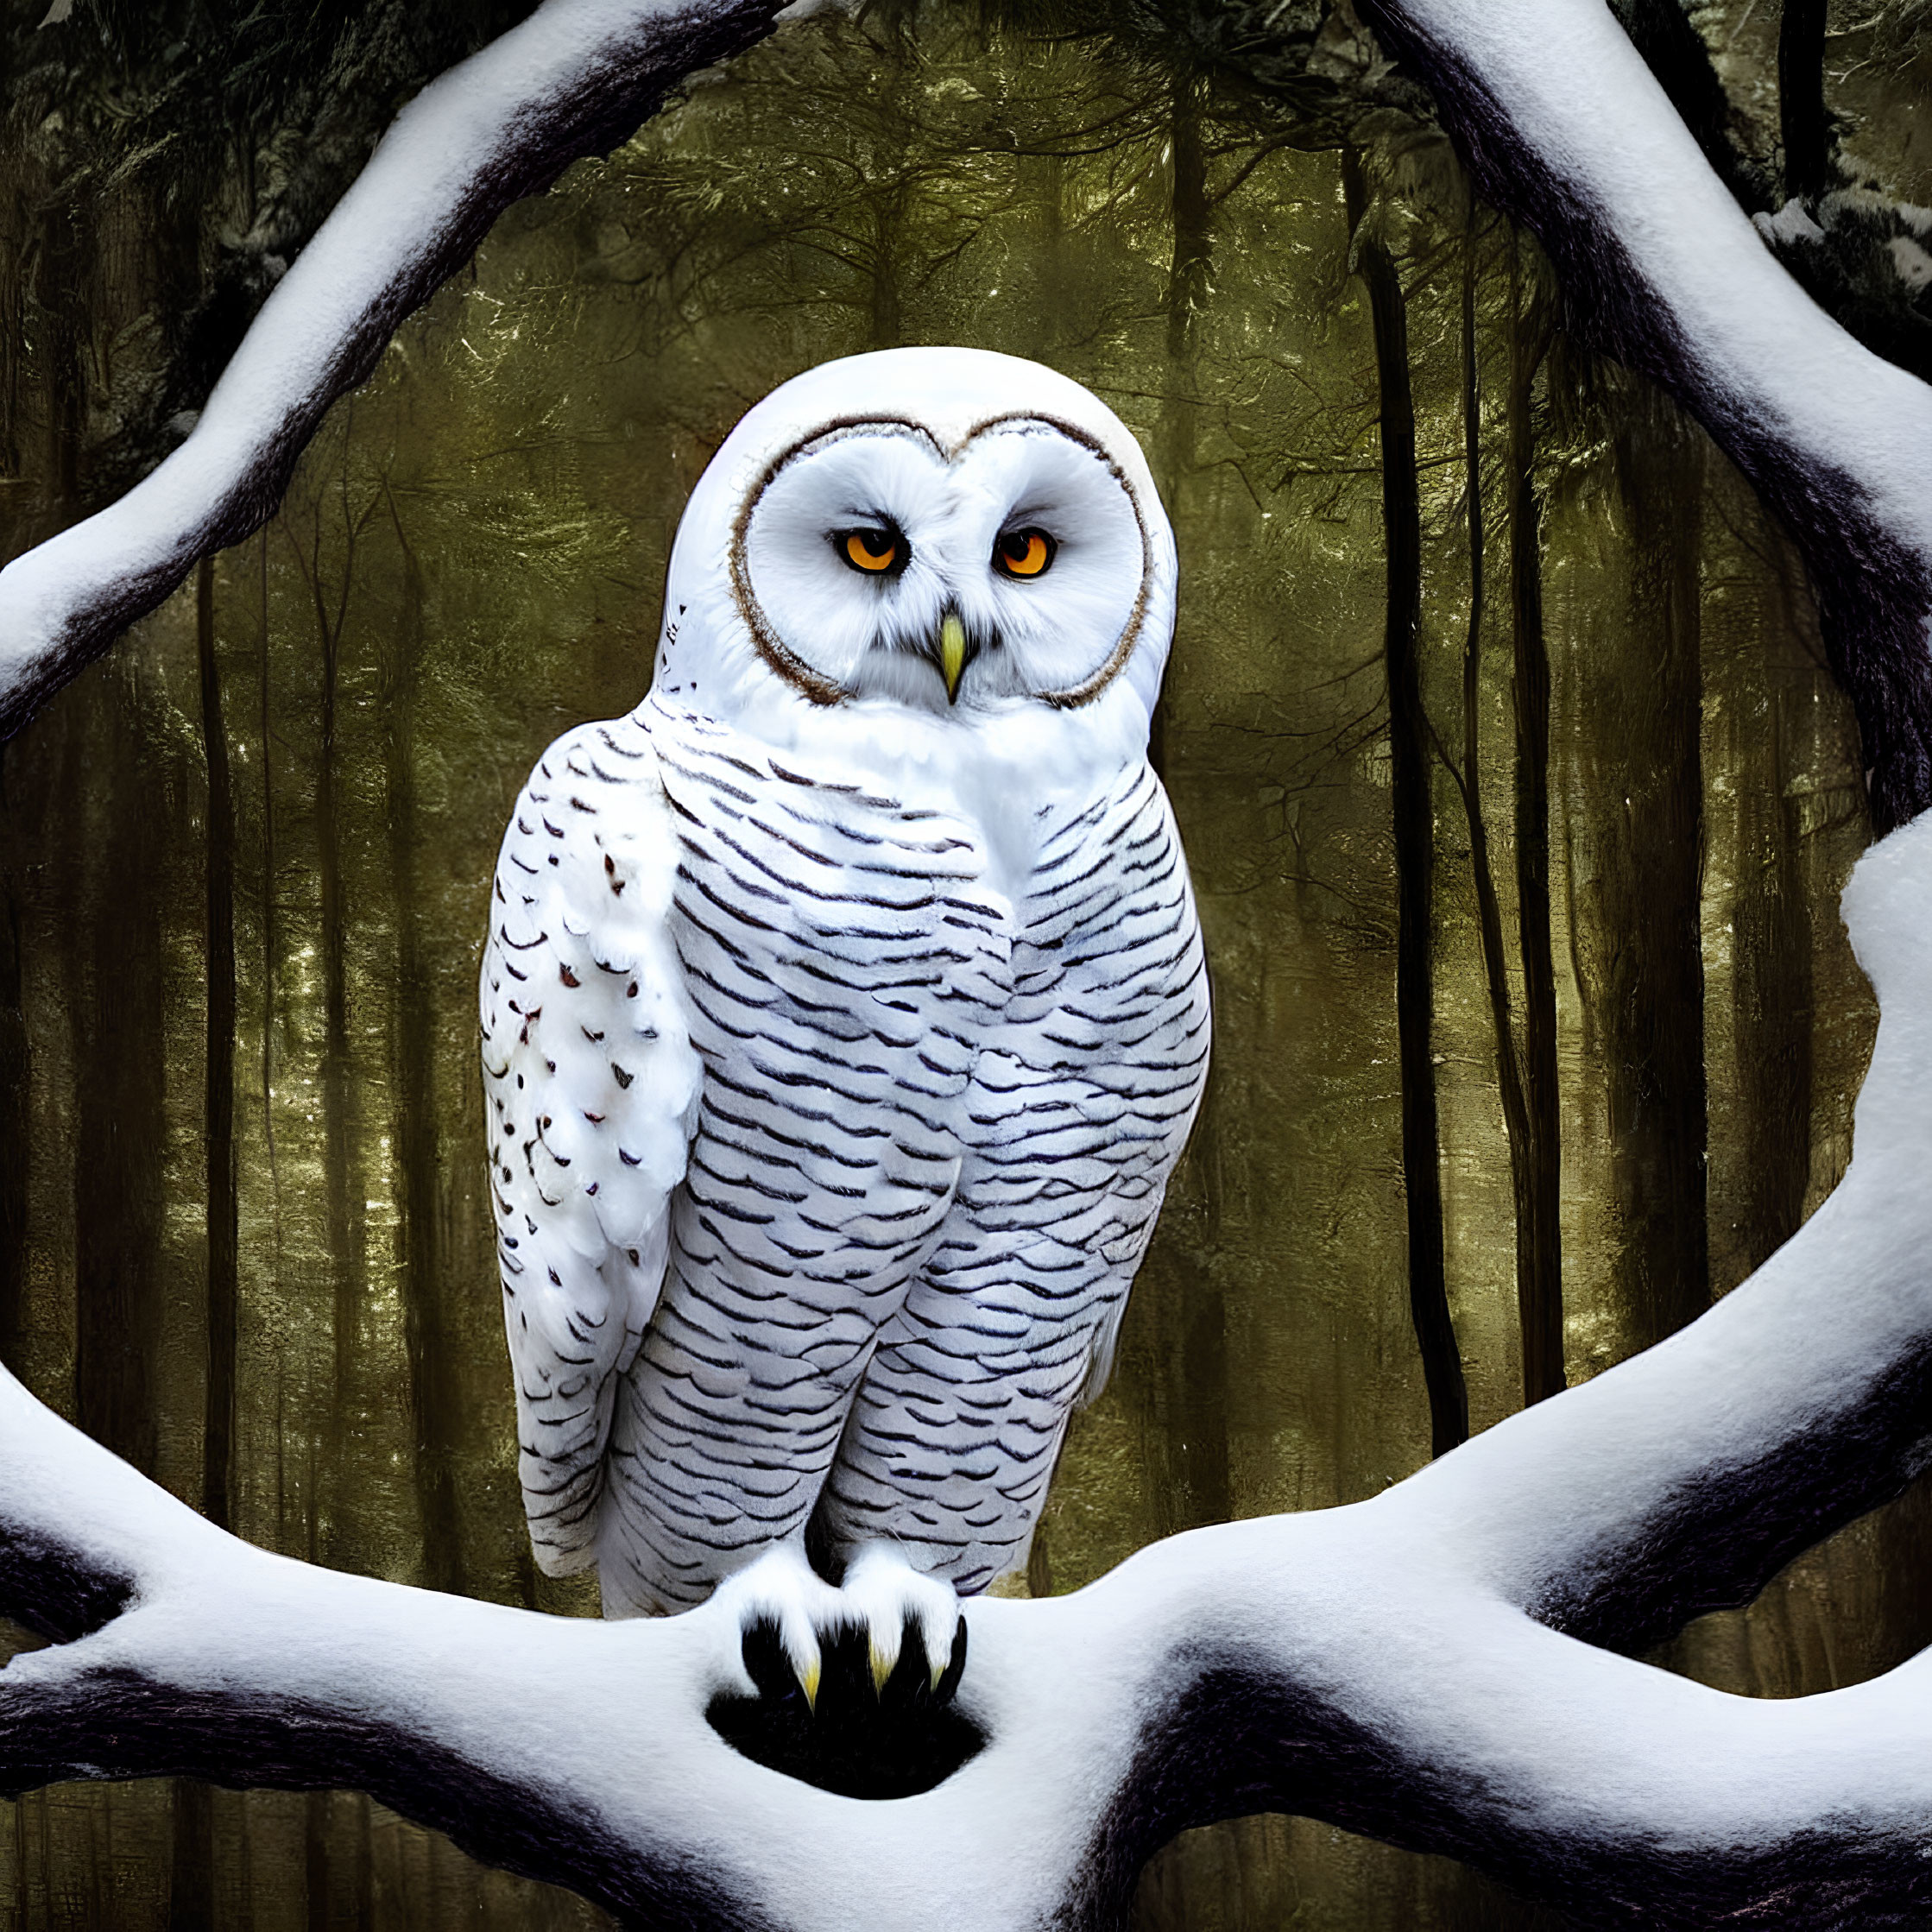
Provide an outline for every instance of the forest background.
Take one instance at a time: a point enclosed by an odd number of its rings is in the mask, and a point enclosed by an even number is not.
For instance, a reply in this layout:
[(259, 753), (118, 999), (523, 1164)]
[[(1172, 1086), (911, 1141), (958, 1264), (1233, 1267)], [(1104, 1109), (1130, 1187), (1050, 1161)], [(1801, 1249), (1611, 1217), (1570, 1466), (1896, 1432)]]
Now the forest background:
[[(93, 1436), (249, 1540), (328, 1564), (568, 1613), (595, 1613), (594, 1589), (539, 1575), (524, 1538), (483, 1175), (473, 990), (496, 842), (531, 759), (565, 725), (628, 709), (647, 684), (665, 559), (687, 493), (736, 415), (786, 376), (830, 357), (910, 342), (965, 342), (1039, 358), (1095, 388), (1142, 437), (1178, 532), (1183, 602), (1153, 749), (1186, 838), (1209, 949), (1218, 1032), (1209, 1096), (1131, 1304), (1112, 1386), (1073, 1426), (1026, 1582), (1035, 1595), (1075, 1589), (1147, 1542), (1195, 1525), (1370, 1496), (1459, 1437), (1670, 1334), (1765, 1259), (1837, 1180), (1874, 1020), (1834, 900), (1870, 830), (1854, 721), (1828, 671), (1796, 556), (1704, 433), (1647, 384), (1594, 353), (1528, 236), (1475, 201), (1429, 107), (1343, 5), (984, 7), (933, 1), (816, 16), (692, 85), (625, 146), (516, 207), (324, 425), (276, 518), (218, 559), (5, 747), (0, 776), (0, 1359)], [(110, 500), (178, 441), (255, 309), (414, 89), (527, 9), (38, 3), (6, 12), (0, 139), (0, 561)], [(1619, 9), (1720, 171), (1809, 287), (1881, 353), (1932, 374), (1932, 5), (1636, 0)], [(365, 1799), (155, 1785), (60, 1787), (0, 1806), (0, 1923), (27, 1928), (592, 1926), (590, 1906), (482, 1867)], [(1305, 1822), (1259, 1817), (1187, 1834), (1143, 1878), (1137, 1928), (1557, 1928), (1471, 1872)], [(1802, 1558), (1747, 1611), (1705, 1617), (1653, 1661), (1746, 1695), (1796, 1695), (1870, 1677), (1932, 1640), (1932, 1500), (1918, 1490)]]

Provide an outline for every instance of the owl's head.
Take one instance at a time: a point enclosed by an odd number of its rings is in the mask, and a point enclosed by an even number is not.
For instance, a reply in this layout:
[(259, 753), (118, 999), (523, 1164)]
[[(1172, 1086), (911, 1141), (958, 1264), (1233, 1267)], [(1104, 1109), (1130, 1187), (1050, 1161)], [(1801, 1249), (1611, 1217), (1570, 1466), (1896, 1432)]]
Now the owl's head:
[(759, 709), (779, 692), (817, 707), (903, 708), (931, 718), (969, 720), (994, 710), (1133, 707), (1145, 731), (1172, 635), (1176, 567), (1172, 535), (1139, 445), (1110, 409), (1075, 382), (1034, 363), (975, 349), (912, 347), (830, 362), (786, 382), (748, 413), (721, 447), (691, 498), (672, 554), (657, 689), (719, 713)]

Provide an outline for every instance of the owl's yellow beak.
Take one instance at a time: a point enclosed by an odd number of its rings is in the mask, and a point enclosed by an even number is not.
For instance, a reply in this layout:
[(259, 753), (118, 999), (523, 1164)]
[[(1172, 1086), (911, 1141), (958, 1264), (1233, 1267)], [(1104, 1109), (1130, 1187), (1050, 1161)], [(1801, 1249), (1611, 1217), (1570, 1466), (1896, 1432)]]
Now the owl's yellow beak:
[(942, 621), (939, 642), (939, 664), (948, 692), (949, 704), (955, 704), (966, 662), (966, 636), (962, 621), (957, 612), (948, 610)]

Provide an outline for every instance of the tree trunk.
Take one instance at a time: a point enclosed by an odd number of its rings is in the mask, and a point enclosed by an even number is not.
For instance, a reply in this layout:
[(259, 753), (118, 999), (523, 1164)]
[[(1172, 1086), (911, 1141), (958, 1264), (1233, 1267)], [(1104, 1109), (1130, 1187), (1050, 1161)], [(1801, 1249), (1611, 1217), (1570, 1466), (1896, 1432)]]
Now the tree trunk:
[(1518, 1293), (1525, 1405), (1542, 1400), (1565, 1386), (1561, 1207), (1561, 1113), (1550, 874), (1550, 670), (1542, 609), (1541, 507), (1535, 483), (1532, 388), (1548, 340), (1543, 328), (1525, 329), (1518, 233), (1512, 228), (1507, 436), (1508, 517), (1515, 740), (1513, 816), (1518, 932), (1524, 987), (1523, 1049), (1525, 1158), (1518, 1185)]
[(38, 279), (43, 319), (47, 449), (41, 473), (49, 479), (49, 521), (64, 522), (82, 511), (80, 461), (85, 439), (87, 384), (84, 360), (92, 258), (87, 242), (88, 230), (71, 193), (50, 202), (42, 227)]
[[(331, 1279), (334, 1387), (330, 1421), (338, 1452), (355, 1401), (356, 1362), (362, 1301), (359, 1220), (352, 1196), (353, 1153), (350, 1112), (346, 938), (344, 903), (342, 809), (338, 792), (337, 729), (343, 610), (330, 611), (321, 583), (320, 509), (309, 587), (315, 604), (322, 662), (314, 802), (319, 925), (319, 943), (324, 994), (324, 1037), (321, 1063), (321, 1095), (324, 1121), (325, 1219)], [(340, 1453), (331, 1454), (331, 1468), (344, 1467)], [(353, 548), (341, 564), (345, 572), (353, 566)]]
[(206, 1007), (205, 1133), (205, 1138), (206, 1361), (201, 1509), (224, 1529), (233, 1522), (238, 1303), (238, 1185), (235, 1132), (234, 1079), (237, 1008), (234, 805), (214, 624), (213, 559), (204, 558), (197, 570), (197, 634), (202, 728), (206, 773), (205, 902)]
[(1066, 156), (1051, 151), (1027, 158), (1020, 164), (1033, 183), (1033, 202), (1038, 212), (1037, 237), (1032, 250), (1036, 276), (1026, 340), (1026, 352), (1037, 360), (1051, 361), (1067, 325), (1069, 306), (1076, 294), (1070, 280), (1067, 260), (1065, 199), (1068, 169)]
[(1762, 707), (1742, 723), (1755, 742), (1737, 746), (1739, 824), (1733, 987), (1737, 1075), (1746, 1133), (1743, 1244), (1738, 1260), (1746, 1270), (1756, 1268), (1796, 1232), (1803, 1219), (1809, 1175), (1812, 1134), (1812, 922), (1800, 798), (1790, 795), (1787, 780), (1799, 763), (1787, 696), (1776, 688), (1764, 691)]
[(259, 1083), (268, 1174), (274, 1280), (279, 1283), (282, 1241), (274, 1087), (275, 1041), (279, 1020), (277, 1007), (277, 950), (280, 919), (275, 835), (274, 681), (270, 616), (268, 546), (270, 526), (265, 525), (256, 536), (258, 622), (257, 658), (261, 816), (261, 960), (262, 993)]
[(186, 1778), (175, 1780), (172, 1797), (172, 1838), (167, 1932), (205, 1932), (216, 1923), (213, 1891), (213, 1812), (212, 1788), (206, 1784)]
[[(1165, 296), (1167, 367), (1162, 389), (1154, 468), (1171, 518), (1178, 525), (1184, 515), (1184, 493), (1196, 466), (1199, 384), (1197, 318), (1207, 291), (1211, 260), (1211, 207), (1208, 193), (1203, 125), (1204, 85), (1192, 76), (1174, 79), (1169, 106), (1170, 191), (1170, 262)], [(1165, 780), (1168, 699), (1165, 683), (1150, 717), (1148, 758), (1156, 773)]]
[(1203, 122), (1204, 85), (1190, 76), (1175, 81), (1169, 111), (1171, 254), (1165, 300), (1169, 379), (1164, 388), (1161, 412), (1161, 467), (1164, 483), (1173, 492), (1194, 467), (1199, 374), (1196, 365), (1198, 318), (1209, 289), (1212, 241)]
[(1432, 893), (1434, 832), (1430, 781), (1430, 736), (1420, 688), (1421, 531), (1414, 407), (1410, 382), (1405, 300), (1394, 260), (1380, 237), (1362, 229), (1367, 195), (1358, 155), (1344, 152), (1344, 183), (1358, 268), (1370, 298), (1379, 387), (1383, 515), (1386, 554), (1386, 660), (1388, 691), (1398, 919), (1397, 1000), (1410, 1301), (1430, 1400), (1432, 1454), (1440, 1455), (1468, 1437), (1468, 1396), (1447, 1297), (1436, 1089), (1433, 1046)]
[(78, 1420), (86, 1432), (143, 1470), (153, 1470), (157, 1445), (155, 1384), (161, 1335), (166, 1024), (161, 907), (169, 831), (164, 775), (155, 754), (155, 735), (142, 712), (130, 662), (101, 682), (90, 748), (96, 769), (117, 774), (117, 790), (143, 800), (141, 811), (117, 810), (105, 795), (77, 829), (88, 848), (75, 856), (74, 875), (82, 894), (73, 915), (83, 994), (74, 1046), (75, 1130), (73, 1174), (76, 1321), (75, 1375)]
[[(25, 239), (28, 230), (25, 195), (17, 174), (6, 218), (0, 226), (0, 475), (16, 479), (22, 477), (21, 407), (22, 395), (22, 369), (27, 330), (28, 292)], [(0, 560), (6, 560), (11, 546), (0, 540)]]
[(900, 286), (900, 249), (906, 220), (907, 195), (903, 183), (895, 182), (874, 194), (871, 204), (872, 228), (869, 334), (869, 347), (875, 350), (900, 347), (905, 339)]
[(330, 1794), (323, 1790), (311, 1790), (303, 1796), (303, 1842), (306, 1932), (331, 1932), (331, 1924), (328, 1822)]
[(1606, 1076), (1619, 1291), (1634, 1347), (1645, 1347), (1679, 1329), (1708, 1304), (1701, 892), (1704, 837), (1702, 786), (1699, 552), (1705, 445), (1701, 433), (1648, 391), (1617, 401), (1613, 437), (1619, 483), (1632, 540), (1629, 628), (1648, 647), (1589, 674), (1587, 713), (1600, 720), (1594, 746), (1585, 748), (1597, 856), (1594, 956), (1585, 994), (1594, 1002)]
[(1777, 60), (1785, 194), (1810, 203), (1824, 193), (1830, 176), (1830, 123), (1825, 103), (1823, 60), (1827, 19), (1827, 0), (1784, 0)]
[[(30, 1173), (32, 1058), (25, 1012), (20, 889), (13, 863), (0, 867), (0, 1146), (10, 1151), (0, 1165), (0, 1362), (18, 1368), (25, 1331)], [(9, 847), (17, 852), (17, 809), (6, 794), (6, 773), (12, 761), (0, 750), (0, 819)]]
[(438, 1033), (432, 968), (424, 955), (419, 856), (421, 845), (415, 776), (416, 713), (424, 641), (422, 571), (397, 522), (403, 565), (401, 635), (385, 658), (393, 671), (387, 705), (386, 767), (390, 872), (395, 912), (396, 981), (393, 1009), (395, 1096), (395, 1146), (401, 1177), (401, 1291), (410, 1396), (414, 1425), (414, 1485), (422, 1534), (425, 1584), (431, 1588), (462, 1594), (465, 1588), (454, 1463), (461, 1411), (453, 1344), (442, 1313), (441, 1148), (433, 1077)]
[[(1464, 740), (1461, 782), (1468, 827), (1481, 948), (1495, 1044), (1498, 1083), (1510, 1158), (1525, 1405), (1542, 1399), (1563, 1386), (1560, 1230), (1556, 1221), (1554, 1013), (1547, 876), (1548, 678), (1537, 610), (1531, 664), (1542, 666), (1541, 686), (1530, 686), (1525, 674), (1523, 489), (1526, 482), (1527, 382), (1534, 363), (1525, 363), (1516, 324), (1515, 237), (1512, 234), (1509, 425), (1510, 546), (1512, 630), (1516, 639), (1516, 848), (1521, 954), (1526, 1014), (1523, 1047), (1518, 1048), (1512, 1008), (1509, 969), (1482, 795), (1480, 730), (1481, 636), (1486, 608), (1485, 522), (1481, 469), (1481, 398), (1475, 334), (1477, 267), (1474, 227), (1466, 238), (1462, 325), (1464, 451), (1472, 594), (1463, 665)], [(1531, 1107), (1524, 1061), (1533, 1055), (1550, 1083), (1550, 1113), (1539, 1115)], [(1533, 496), (1527, 530), (1531, 602), (1537, 602)]]

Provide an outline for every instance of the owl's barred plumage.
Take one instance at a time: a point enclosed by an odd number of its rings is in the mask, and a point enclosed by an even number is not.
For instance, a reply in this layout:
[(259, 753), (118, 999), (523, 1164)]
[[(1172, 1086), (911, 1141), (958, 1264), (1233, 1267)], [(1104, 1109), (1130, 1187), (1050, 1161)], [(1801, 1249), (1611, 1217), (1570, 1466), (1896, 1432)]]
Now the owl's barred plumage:
[(580, 728), (546, 751), (518, 801), (497, 862), (482, 978), (482, 1055), (489, 1111), (489, 1170), (506, 1319), (517, 1380), (521, 1478), (533, 1543), (543, 1569), (563, 1575), (595, 1561), (603, 1462), (618, 1376), (630, 1367), (657, 1297), (668, 1249), (670, 1196), (684, 1176), (700, 1078), (668, 914), (674, 879), (672, 821), (647, 739), (628, 719)]
[[(517, 806), (500, 862), (482, 986), (494, 1181), (531, 1533), (546, 1569), (599, 1566), (609, 1613), (691, 1606), (767, 1550), (813, 1535), (836, 1561), (880, 1544), (967, 1595), (1024, 1561), (1070, 1409), (1104, 1382), (1123, 1304), (1200, 1098), (1209, 1049), (1209, 1001), (1198, 925), (1171, 811), (1145, 758), (1146, 723), (1171, 623), (1171, 540), (1132, 439), (1083, 390), (1008, 357), (900, 350), (811, 372), (753, 411), (707, 473), (679, 530), (655, 689), (629, 717), (577, 729), (546, 753)], [(811, 630), (821, 607), (873, 622), (871, 644)], [(1045, 394), (1038, 416), (989, 407), (1017, 376)], [(826, 406), (841, 370), (873, 397), (876, 419)], [(1001, 542), (1039, 583), (995, 582)], [(951, 663), (934, 644), (950, 612)]]

